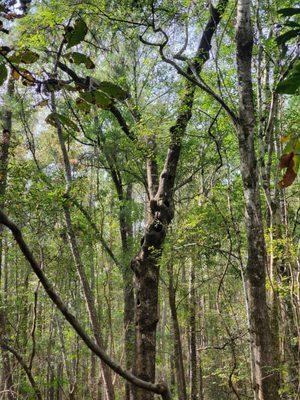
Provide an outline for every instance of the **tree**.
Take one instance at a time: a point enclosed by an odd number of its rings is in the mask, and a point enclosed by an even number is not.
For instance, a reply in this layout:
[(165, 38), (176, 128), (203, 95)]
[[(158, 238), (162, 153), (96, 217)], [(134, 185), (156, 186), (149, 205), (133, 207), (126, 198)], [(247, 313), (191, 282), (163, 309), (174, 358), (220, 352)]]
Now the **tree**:
[(165, 399), (229, 399), (238, 398), (273, 399), (297, 398), (298, 274), (298, 213), (296, 192), (298, 163), (297, 98), (283, 93), (297, 91), (298, 29), (297, 8), (283, 8), (277, 13), (277, 5), (265, 1), (252, 5), (245, 0), (208, 5), (186, 1), (101, 3), (90, 1), (77, 4), (52, 1), (47, 2), (11, 3), (1, 6), (1, 46), (0, 81), (14, 88), (14, 101), (3, 90), (3, 122), (8, 114), (15, 123), (2, 147), (1, 160), (3, 191), (0, 223), (9, 228), (15, 239), (5, 230), (1, 232), (3, 247), (2, 266), (3, 320), (1, 338), (3, 356), (0, 366), (10, 389), (1, 393), (4, 397), (60, 399), (65, 395), (71, 399), (153, 399), (156, 393)]

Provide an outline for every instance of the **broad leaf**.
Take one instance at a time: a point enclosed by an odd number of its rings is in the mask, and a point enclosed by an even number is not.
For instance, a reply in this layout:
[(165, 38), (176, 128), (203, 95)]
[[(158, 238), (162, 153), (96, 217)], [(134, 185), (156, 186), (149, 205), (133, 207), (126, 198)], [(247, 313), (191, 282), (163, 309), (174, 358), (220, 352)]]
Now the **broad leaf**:
[(300, 8), (283, 8), (278, 11), (278, 13), (284, 16), (291, 16), (295, 15), (300, 14)]
[(21, 63), (26, 64), (31, 64), (35, 62), (39, 59), (39, 55), (36, 53), (30, 50), (23, 50), (25, 51), (21, 51), (17, 52), (10, 57), (10, 61), (13, 63), (17, 64)]
[(65, 90), (71, 92), (77, 92), (78, 90), (76, 87), (69, 84), (65, 84), (61, 87)]
[(118, 100), (123, 101), (130, 97), (128, 92), (127, 92), (124, 90), (119, 86), (113, 83), (105, 81), (101, 81), (103, 82), (97, 82), (97, 86), (100, 90), (104, 92), (110, 97)]
[(19, 80), (20, 76), (19, 72), (15, 69), (12, 69), (11, 76), (14, 78), (12, 79)]
[(8, 14), (4, 14), (3, 17), (8, 20), (12, 20), (20, 18), (22, 18), (22, 15), (21, 14), (13, 13), (6, 13)]
[(11, 51), (11, 48), (7, 46), (0, 46), (0, 54), (5, 56), (6, 55)]
[(46, 99), (42, 100), (36, 104), (36, 107), (43, 107), (48, 105), (48, 101), (49, 100)]
[(299, 36), (300, 34), (300, 29), (293, 29), (295, 30), (290, 30), (284, 33), (283, 34), (276, 38), (276, 40), (278, 44), (282, 44), (285, 43), (293, 38), (295, 38)]
[(25, 86), (34, 86), (35, 84), (35, 79), (31, 72), (26, 69), (20, 68), (18, 70), (22, 79), (22, 84)]
[(289, 72), (288, 76), (277, 85), (276, 92), (283, 94), (296, 94), (299, 92), (300, 86), (300, 61), (299, 61), (294, 64), (293, 69)]
[(65, 35), (65, 39), (67, 43), (67, 48), (70, 48), (78, 44), (83, 40), (86, 35), (88, 30), (87, 26), (83, 20), (83, 19), (80, 18), (75, 21), (74, 27), (69, 27)]
[(44, 86), (46, 90), (46, 91), (51, 92), (59, 91), (62, 89), (64, 89), (68, 91), (77, 91), (77, 89), (73, 86), (67, 83), (63, 80), (49, 78), (45, 83)]
[(96, 90), (95, 90), (88, 92), (84, 92), (80, 95), (82, 99), (83, 99), (87, 102), (94, 105), (99, 106), (103, 108), (107, 108), (112, 104), (112, 100), (104, 93), (100, 91)]
[(62, 124), (63, 125), (68, 127), (78, 132), (79, 132), (79, 128), (78, 127), (74, 122), (64, 115), (57, 113), (51, 113), (46, 117), (45, 121), (49, 124), (55, 127), (57, 126), (57, 120), (59, 120)]
[(85, 55), (81, 53), (77, 52), (72, 52), (65, 55), (65, 56), (71, 63), (75, 63), (76, 65), (83, 64), (85, 65), (87, 69), (94, 69), (95, 67), (95, 65), (91, 59)]
[(84, 112), (85, 113), (89, 113), (91, 109), (91, 107), (89, 103), (81, 98), (77, 98), (76, 101), (76, 105), (79, 110)]
[(288, 21), (284, 23), (284, 26), (286, 26), (294, 28), (294, 27), (296, 28), (300, 28), (300, 24), (294, 21)]

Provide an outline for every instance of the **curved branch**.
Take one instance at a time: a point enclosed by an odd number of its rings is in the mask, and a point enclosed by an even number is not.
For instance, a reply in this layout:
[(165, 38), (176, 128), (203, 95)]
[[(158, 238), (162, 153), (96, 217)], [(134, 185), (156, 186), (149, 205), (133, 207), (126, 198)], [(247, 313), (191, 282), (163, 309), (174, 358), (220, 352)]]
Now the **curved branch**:
[(36, 397), (38, 400), (42, 400), (42, 396), (40, 391), (37, 385), (29, 367), (26, 364), (23, 358), (22, 357), (16, 350), (5, 343), (1, 341), (0, 343), (0, 347), (4, 350), (8, 351), (12, 354), (14, 355), (20, 365), (23, 369), (26, 374), (29, 381), (35, 393)]
[[(113, 104), (107, 109), (115, 116), (121, 128), (126, 135), (130, 140), (134, 142), (136, 141), (136, 137), (135, 136), (128, 126), (125, 120), (120, 111), (116, 106), (117, 105)], [(58, 62), (57, 64), (60, 69), (66, 73), (72, 78), (74, 82), (86, 90), (90, 90), (88, 76), (87, 78), (83, 78), (77, 75), (73, 70), (63, 63), (62, 62)]]
[(164, 52), (165, 47), (168, 42), (167, 34), (160, 28), (153, 27), (154, 32), (158, 32), (162, 33), (164, 37), (164, 41), (157, 43), (150, 42), (143, 37), (147, 30), (145, 30), (143, 34), (139, 36), (140, 41), (145, 44), (158, 47), (162, 60), (174, 67), (179, 74), (184, 77), (190, 82), (204, 91), (217, 101), (227, 113), (236, 127), (239, 121), (238, 117), (235, 113), (223, 99), (220, 95), (216, 93), (213, 89), (201, 81), (199, 74), (204, 63), (208, 60), (211, 47), (211, 40), (220, 21), (225, 8), (227, 4), (227, 0), (221, 0), (216, 7), (210, 6), (210, 18), (206, 25), (201, 38), (194, 61), (188, 67), (186, 71), (178, 65), (175, 61), (167, 57)]
[(161, 56), (163, 60), (164, 61), (169, 64), (173, 66), (180, 75), (181, 75), (208, 94), (215, 100), (219, 103), (229, 116), (233, 122), (234, 126), (238, 126), (238, 117), (235, 113), (228, 105), (217, 93), (213, 91), (213, 89), (206, 85), (202, 82), (201, 81), (198, 75), (198, 74), (193, 73), (194, 76), (190, 75), (172, 60), (166, 57), (162, 50), (160, 52)]
[(126, 135), (132, 142), (136, 142), (137, 138), (136, 137), (130, 129), (127, 124), (126, 121), (119, 110), (115, 105), (112, 105), (109, 107), (109, 111), (114, 115), (118, 122), (121, 128)]
[(166, 383), (151, 383), (138, 378), (130, 372), (124, 369), (116, 362), (109, 357), (88, 335), (74, 315), (70, 312), (68, 308), (45, 275), (36, 259), (24, 240), (21, 232), (17, 225), (15, 224), (0, 210), (0, 223), (6, 226), (12, 233), (20, 249), (36, 275), (40, 281), (49, 297), (83, 341), (91, 351), (95, 354), (116, 373), (134, 385), (141, 388), (152, 392), (161, 395), (163, 400), (171, 400), (171, 395)]

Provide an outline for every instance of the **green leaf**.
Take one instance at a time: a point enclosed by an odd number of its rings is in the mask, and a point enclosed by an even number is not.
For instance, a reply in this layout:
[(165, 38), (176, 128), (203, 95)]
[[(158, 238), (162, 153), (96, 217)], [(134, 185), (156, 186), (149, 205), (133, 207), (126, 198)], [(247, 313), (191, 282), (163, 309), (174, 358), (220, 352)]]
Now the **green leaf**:
[(129, 93), (125, 91), (119, 86), (110, 82), (104, 81), (97, 83), (98, 88), (102, 91), (106, 93), (109, 97), (122, 101), (127, 100), (125, 99), (129, 98)]
[(80, 18), (75, 21), (74, 27), (70, 27), (70, 30), (66, 31), (65, 38), (67, 42), (67, 48), (70, 48), (78, 44), (83, 40), (86, 35), (88, 30), (87, 26), (83, 20), (83, 19)]
[(57, 113), (52, 113), (48, 115), (45, 120), (46, 122), (47, 123), (55, 127), (57, 126), (57, 120), (59, 120), (63, 125), (68, 127), (78, 132), (79, 132), (79, 128), (78, 127), (74, 122), (64, 115)]
[(299, 92), (300, 84), (300, 61), (297, 61), (289, 73), (288, 76), (277, 85), (276, 92), (283, 94), (296, 94)]
[(284, 148), (282, 152), (282, 154), (288, 154), (293, 151), (293, 142), (290, 137), (289, 135), (288, 140), (289, 140), (285, 147)]
[(21, 51), (17, 52), (10, 57), (10, 61), (13, 63), (19, 64), (20, 63), (27, 64), (31, 64), (35, 62), (39, 59), (39, 55), (36, 53), (30, 50), (23, 50), (25, 51)]
[(68, 84), (65, 84), (61, 87), (65, 90), (71, 92), (77, 92), (78, 90), (76, 87)]
[(6, 79), (7, 77), (7, 69), (4, 64), (0, 64), (0, 85), (2, 85)]
[(286, 94), (296, 94), (300, 86), (300, 74), (294, 74), (292, 75), (286, 79), (285, 79), (278, 84), (276, 90), (277, 93)]
[(284, 16), (291, 16), (295, 15), (300, 14), (300, 8), (285, 8), (278, 10), (278, 13)]
[(300, 24), (294, 21), (288, 21), (283, 24), (285, 26), (292, 27), (297, 27), (295, 28), (299, 27), (300, 29)]
[(95, 67), (95, 65), (91, 59), (85, 55), (81, 53), (77, 52), (72, 52), (65, 55), (65, 56), (71, 63), (75, 63), (76, 65), (83, 64), (85, 65), (87, 69), (94, 69)]
[(95, 90), (93, 90), (93, 91), (81, 93), (80, 97), (85, 100), (85, 101), (94, 105), (99, 106), (103, 108), (107, 108), (112, 104), (112, 100), (102, 92)]
[(300, 33), (300, 29), (293, 29), (295, 30), (290, 30), (284, 33), (278, 37), (276, 39), (277, 43), (280, 44), (286, 43), (288, 41), (293, 38), (298, 37)]
[(84, 99), (80, 98), (77, 98), (76, 101), (76, 105), (79, 110), (84, 112), (86, 113), (90, 112), (91, 107), (89, 103), (87, 103)]

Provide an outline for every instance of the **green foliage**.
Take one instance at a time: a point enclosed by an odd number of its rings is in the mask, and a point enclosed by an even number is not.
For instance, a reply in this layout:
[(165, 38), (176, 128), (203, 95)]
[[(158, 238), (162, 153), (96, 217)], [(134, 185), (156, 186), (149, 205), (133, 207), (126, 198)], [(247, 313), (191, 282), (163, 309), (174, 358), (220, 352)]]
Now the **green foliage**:
[[(288, 94), (292, 95), (299, 94), (300, 82), (300, 60), (296, 60), (287, 75), (277, 86), (276, 91), (282, 94)], [(286, 52), (286, 47), (287, 43), (293, 39), (297, 39), (300, 34), (300, 25), (297, 21), (288, 19), (284, 24), (285, 27), (292, 28), (280, 35), (276, 39), (278, 46), (284, 46), (284, 52)], [(278, 13), (285, 17), (291, 17), (296, 16), (300, 14), (300, 8), (286, 8), (284, 9), (279, 9)]]
[(28, 64), (32, 64), (36, 62), (39, 58), (39, 55), (36, 53), (30, 50), (23, 50), (15, 52), (12, 56), (9, 57), (10, 62), (14, 64), (21, 64), (19, 63)]
[(129, 96), (130, 95), (119, 86), (113, 83), (104, 81), (100, 82), (101, 81), (97, 81), (97, 87), (111, 98), (122, 101), (126, 100)]
[(285, 94), (296, 95), (300, 93), (299, 91), (300, 87), (300, 60), (295, 62), (290, 72), (289, 71), (287, 78), (278, 83), (276, 90), (278, 93)]
[(83, 41), (88, 31), (87, 25), (86, 24), (83, 19), (79, 18), (75, 21), (74, 26), (68, 26), (66, 27), (65, 40), (67, 44), (67, 48), (70, 48), (77, 45)]
[(300, 8), (295, 8), (289, 7), (287, 8), (283, 8), (279, 10), (278, 9), (278, 13), (286, 17), (287, 16), (292, 16), (300, 14)]
[(80, 94), (80, 97), (88, 103), (104, 108), (104, 109), (109, 107), (112, 103), (112, 100), (108, 97), (104, 93), (97, 90), (95, 90), (88, 92), (84, 92)]
[[(182, 48), (188, 31), (187, 47), (180, 60), (173, 58), (183, 69), (188, 67), (209, 13), (209, 7), (202, 2), (185, 1), (139, 2), (48, 0), (35, 2), (26, 16), (0, 24), (0, 30), (9, 27), (9, 36), (2, 32), (0, 83), (4, 83), (10, 68), (6, 58), (13, 64), (14, 101), (9, 93), (3, 95), (2, 120), (11, 109), (13, 118), (6, 194), (2, 197), (7, 213), (17, 224), (49, 280), (87, 332), (92, 336), (89, 317), (69, 242), (63, 207), (69, 206), (72, 224), (82, 263), (101, 322), (103, 346), (112, 357), (126, 365), (124, 345), (124, 295), (132, 292), (131, 260), (141, 249), (140, 242), (148, 216), (147, 159), (156, 159), (159, 176), (162, 171), (170, 145), (170, 129), (177, 120), (180, 100), (185, 94), (185, 82), (171, 66), (161, 61), (159, 46), (145, 46), (138, 39), (146, 24), (154, 19), (158, 31), (148, 29), (148, 39), (159, 42), (163, 30), (170, 38), (163, 51), (168, 58)], [(192, 299), (196, 304), (197, 375), (202, 374), (205, 400), (230, 400), (236, 397), (228, 383), (230, 373), (241, 398), (253, 398), (251, 378), (247, 314), (244, 281), (247, 265), (247, 238), (244, 220), (245, 204), (243, 195), (238, 136), (227, 115), (209, 95), (197, 88), (192, 113), (181, 147), (180, 162), (176, 171), (174, 196), (175, 216), (169, 229), (159, 265), (160, 320), (157, 326), (157, 348), (156, 373), (171, 382), (174, 375), (174, 327), (169, 305), (170, 272), (172, 267), (176, 309), (187, 378), (190, 362)], [(267, 285), (268, 295), (276, 291), (283, 313), (297, 297), (297, 284), (291, 273), (296, 273), (299, 235), (297, 185), (293, 185), (287, 195), (276, 187), (279, 178), (277, 154), (284, 145), (280, 166), (284, 172), (280, 185), (285, 188), (295, 182), (299, 164), (299, 97), (279, 97), (278, 111), (268, 119), (278, 77), (285, 73), (285, 61), (293, 52), (299, 30), (298, 11), (292, 8), (281, 10), (282, 28), (276, 41), (273, 34), (277, 7), (287, 5), (262, 2), (253, 16), (254, 31), (261, 23), (262, 31), (253, 52), (253, 75), (254, 103), (257, 113), (255, 129), (261, 199), (268, 256), (277, 268)], [(86, 385), (94, 367), (98, 378), (99, 365), (52, 305), (9, 233), (5, 229), (2, 271), (5, 306), (9, 321), (8, 336), (28, 363), (32, 353), (35, 292), (37, 296), (35, 351), (31, 372), (47, 397), (52, 393), (68, 396), (74, 379), (76, 383), (74, 396), (90, 400), (94, 395), (92, 385)], [(235, 51), (234, 4), (230, 3), (212, 44), (210, 60), (201, 73), (201, 80), (236, 110), (238, 106), (236, 67), (232, 61)], [(279, 94), (297, 94), (299, 90), (299, 59), (276, 87)], [(284, 354), (287, 364), (278, 366), (283, 382), (280, 391), (287, 398), (293, 398), (295, 389), (289, 379), (296, 376), (291, 355)], [(16, 396), (30, 399), (33, 393), (20, 366), (13, 362)], [(62, 125), (72, 176), (71, 187), (66, 189), (63, 157), (57, 134), (57, 121)], [(288, 322), (278, 328), (282, 347), (291, 350), (296, 347), (296, 334), (285, 329), (293, 326), (293, 316), (286, 315)], [(120, 113), (136, 140), (129, 140), (115, 114), (111, 113), (112, 106)], [(124, 399), (123, 382), (115, 379), (116, 399)], [(122, 267), (116, 266), (100, 240), (105, 241)], [(49, 112), (51, 92), (55, 92), (57, 113)], [(87, 211), (94, 226), (84, 215), (78, 206)], [(120, 238), (126, 231), (127, 250)], [(71, 73), (61, 69), (58, 62), (64, 63)], [(172, 397), (177, 400), (176, 378)], [(191, 282), (191, 267), (195, 268), (195, 279)], [(104, 397), (101, 384), (98, 395)], [(72, 372), (70, 382), (66, 369)], [(192, 383), (187, 379), (188, 393)], [(287, 136), (280, 141), (281, 131)]]
[(45, 121), (49, 124), (55, 127), (57, 126), (57, 120), (63, 124), (63, 125), (76, 131), (79, 132), (79, 128), (78, 127), (74, 122), (64, 115), (57, 113), (51, 113), (46, 117)]
[(77, 65), (84, 64), (87, 69), (94, 69), (95, 67), (95, 65), (91, 59), (85, 55), (81, 53), (77, 52), (73, 52), (65, 54), (65, 58), (67, 58), (71, 63), (75, 63)]

